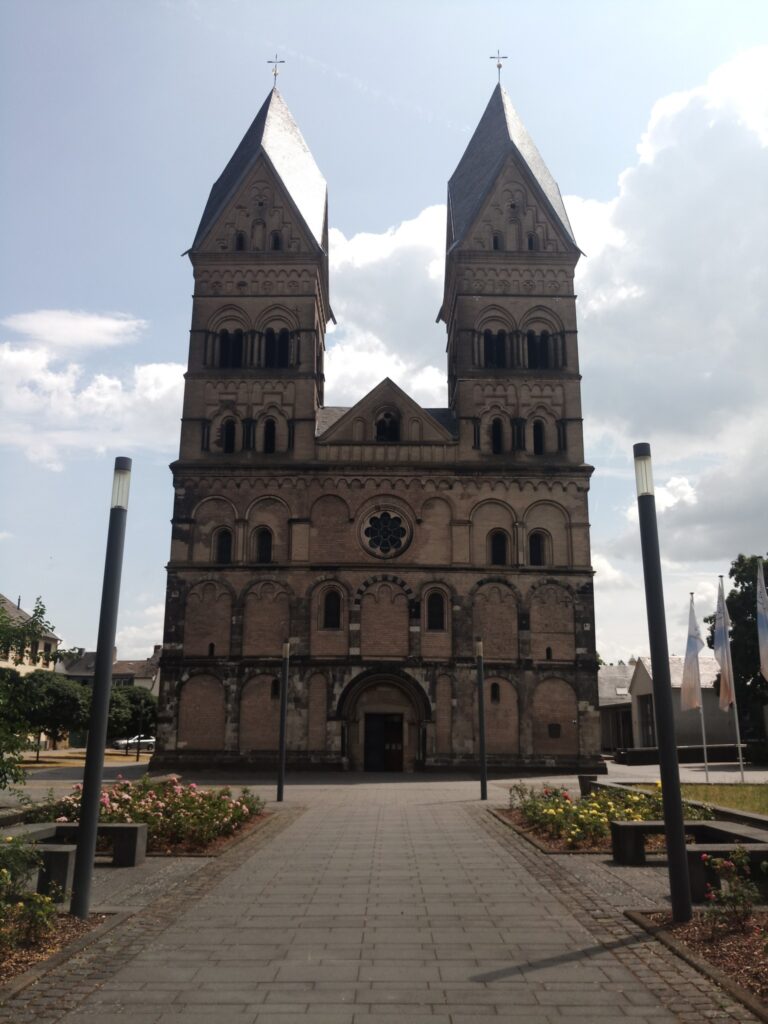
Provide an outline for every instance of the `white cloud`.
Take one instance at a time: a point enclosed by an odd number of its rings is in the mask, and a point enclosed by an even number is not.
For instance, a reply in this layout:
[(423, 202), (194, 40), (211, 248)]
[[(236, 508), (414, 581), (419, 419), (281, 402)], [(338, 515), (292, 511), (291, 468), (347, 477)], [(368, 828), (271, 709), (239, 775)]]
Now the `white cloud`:
[(162, 642), (164, 615), (164, 603), (158, 603), (143, 608), (130, 610), (121, 616), (121, 625), (116, 634), (116, 643), (119, 660), (136, 660), (149, 657), (153, 652), (154, 646)]
[(25, 338), (28, 343), (40, 344), (55, 349), (107, 348), (135, 340), (146, 327), (148, 322), (123, 313), (99, 314), (63, 309), (54, 310), (44, 309), (11, 315), (0, 321), (3, 326)]
[(601, 592), (619, 589), (632, 588), (637, 585), (628, 575), (616, 568), (604, 554), (594, 551), (592, 555), (592, 566), (595, 571), (595, 588)]
[(0, 343), (0, 437), (2, 444), (22, 450), (31, 461), (55, 470), (62, 469), (66, 456), (74, 452), (103, 451), (119, 447), (125, 451), (140, 448), (171, 453), (178, 446), (178, 425), (181, 408), (184, 368), (181, 364), (164, 363), (137, 365), (124, 375), (90, 373), (78, 362), (63, 363), (44, 347), (16, 347)]
[(9, 531), (0, 531), (0, 541), (11, 539), (14, 535)]

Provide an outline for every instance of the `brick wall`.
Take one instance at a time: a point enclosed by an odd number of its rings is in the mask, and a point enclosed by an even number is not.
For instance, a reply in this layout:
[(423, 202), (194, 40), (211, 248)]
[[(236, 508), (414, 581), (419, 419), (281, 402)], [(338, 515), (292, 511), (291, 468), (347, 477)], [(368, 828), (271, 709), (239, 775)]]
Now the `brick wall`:
[(256, 585), (248, 594), (244, 603), (243, 622), (243, 656), (280, 656), (282, 651), (282, 643), (290, 634), (289, 596), (287, 590), (277, 583), (270, 581)]
[(514, 594), (506, 587), (500, 584), (485, 584), (478, 589), (475, 596), (473, 619), (474, 634), (483, 640), (485, 660), (512, 660), (517, 658), (517, 636), (518, 632), (517, 613), (517, 604)]
[(325, 676), (316, 673), (310, 678), (308, 690), (308, 750), (313, 751), (324, 751), (326, 747), (327, 688), (327, 682)]
[(435, 690), (436, 752), (440, 754), (450, 754), (452, 750), (451, 734), (452, 714), (452, 685), (450, 676), (443, 675), (438, 678)]
[(575, 659), (574, 620), (573, 602), (566, 588), (555, 585), (546, 585), (535, 590), (532, 596), (530, 610), (531, 642), (531, 657), (535, 660), (545, 660), (547, 648), (551, 648), (551, 655), (554, 660), (571, 660)]
[(241, 752), (246, 753), (252, 750), (277, 750), (279, 742), (279, 699), (272, 696), (273, 676), (261, 675), (252, 677), (244, 684), (240, 700), (240, 731), (239, 746)]
[[(578, 753), (577, 704), (575, 692), (569, 684), (560, 679), (548, 679), (541, 682), (534, 691), (532, 705), (533, 743), (534, 754), (545, 755), (574, 755)], [(555, 733), (559, 727), (559, 736), (550, 735), (551, 725)]]
[(194, 585), (188, 593), (186, 601), (186, 611), (184, 625), (184, 654), (191, 656), (208, 656), (210, 643), (214, 644), (214, 652), (217, 657), (225, 657), (229, 655), (232, 611), (232, 601), (228, 590), (212, 581), (208, 581)]
[(194, 676), (182, 685), (179, 703), (179, 717), (178, 744), (179, 748), (193, 750), (221, 750), (224, 746), (225, 711), (225, 699), (223, 686), (219, 680), (208, 676)]
[(364, 594), (361, 603), (361, 653), (363, 657), (404, 657), (408, 655), (409, 639), (408, 599), (404, 592), (394, 584), (384, 582), (373, 586)]
[[(489, 754), (516, 754), (519, 750), (518, 702), (517, 690), (509, 680), (492, 676), (485, 680), (486, 747)], [(498, 703), (494, 703), (492, 696), (494, 692), (498, 692)], [(494, 691), (494, 687), (498, 687), (498, 691)]]

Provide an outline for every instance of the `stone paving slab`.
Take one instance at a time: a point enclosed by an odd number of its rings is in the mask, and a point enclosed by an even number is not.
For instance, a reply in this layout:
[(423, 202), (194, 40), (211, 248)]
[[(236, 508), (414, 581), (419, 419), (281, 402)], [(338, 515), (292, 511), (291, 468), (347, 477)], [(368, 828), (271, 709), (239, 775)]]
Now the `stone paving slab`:
[(0, 1009), (0, 1021), (16, 1024), (129, 1020), (134, 1024), (178, 1024), (187, 1019), (243, 1024), (393, 1023), (478, 1024), (503, 1017), (528, 1024), (587, 1021), (655, 1022), (752, 1021), (754, 1017), (620, 914), (623, 906), (657, 906), (664, 890), (658, 871), (628, 876), (597, 858), (544, 856), (467, 796), (465, 784), (426, 781), (403, 785), (312, 786), (302, 791), (308, 809), (301, 811), (294, 800), (261, 830), (215, 861), (203, 861), (194, 873), (173, 882), (118, 933), (116, 929)]

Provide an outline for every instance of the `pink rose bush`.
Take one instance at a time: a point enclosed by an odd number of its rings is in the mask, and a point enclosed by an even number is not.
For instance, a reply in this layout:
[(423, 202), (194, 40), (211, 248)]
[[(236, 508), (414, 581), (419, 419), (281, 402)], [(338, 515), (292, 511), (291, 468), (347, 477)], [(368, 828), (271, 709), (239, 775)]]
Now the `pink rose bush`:
[[(147, 823), (148, 851), (155, 852), (181, 847), (187, 850), (201, 850), (218, 838), (231, 835), (245, 823), (262, 813), (264, 802), (245, 788), (235, 797), (230, 788), (200, 789), (195, 783), (183, 784), (179, 776), (171, 776), (163, 780), (145, 778), (133, 783), (118, 777), (117, 783), (103, 790), (100, 799), (100, 821), (111, 823)], [(74, 822), (79, 820), (82, 787), (77, 785), (69, 795), (54, 803), (34, 808), (34, 817), (28, 815), (27, 820), (52, 820)]]

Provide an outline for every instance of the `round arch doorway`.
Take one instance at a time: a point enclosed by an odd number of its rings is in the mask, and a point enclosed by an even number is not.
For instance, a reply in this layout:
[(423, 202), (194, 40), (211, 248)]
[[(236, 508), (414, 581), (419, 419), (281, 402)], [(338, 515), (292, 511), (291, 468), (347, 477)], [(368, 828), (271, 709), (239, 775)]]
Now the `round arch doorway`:
[(421, 687), (405, 675), (372, 672), (359, 677), (346, 687), (339, 701), (338, 714), (344, 724), (346, 753), (352, 770), (375, 772), (412, 772), (423, 762), (426, 722), (432, 718), (428, 700)]

